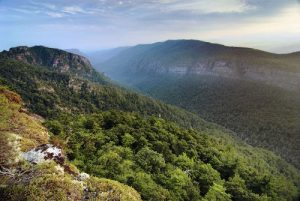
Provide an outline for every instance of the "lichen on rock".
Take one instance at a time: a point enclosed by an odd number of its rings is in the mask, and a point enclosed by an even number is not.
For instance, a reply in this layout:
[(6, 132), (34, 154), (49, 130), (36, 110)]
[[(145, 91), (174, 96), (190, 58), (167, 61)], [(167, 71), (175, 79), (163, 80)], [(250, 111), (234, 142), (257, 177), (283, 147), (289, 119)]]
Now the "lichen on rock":
[(23, 158), (29, 162), (37, 164), (43, 162), (47, 160), (53, 160), (58, 163), (61, 164), (63, 164), (65, 160), (61, 149), (50, 144), (43, 144), (29, 151), (22, 154)]

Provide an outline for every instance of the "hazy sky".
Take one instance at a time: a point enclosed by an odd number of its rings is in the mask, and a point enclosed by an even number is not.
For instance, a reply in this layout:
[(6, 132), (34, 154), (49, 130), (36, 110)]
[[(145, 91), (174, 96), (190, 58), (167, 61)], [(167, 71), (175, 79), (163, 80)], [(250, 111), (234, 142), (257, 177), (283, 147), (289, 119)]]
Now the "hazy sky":
[(170, 39), (196, 39), (236, 46), (247, 46), (277, 52), (283, 52), (300, 51), (300, 0), (0, 0), (0, 50), (20, 45), (43, 45), (60, 48), (78, 48), (84, 50), (92, 50), (143, 43), (148, 43)]

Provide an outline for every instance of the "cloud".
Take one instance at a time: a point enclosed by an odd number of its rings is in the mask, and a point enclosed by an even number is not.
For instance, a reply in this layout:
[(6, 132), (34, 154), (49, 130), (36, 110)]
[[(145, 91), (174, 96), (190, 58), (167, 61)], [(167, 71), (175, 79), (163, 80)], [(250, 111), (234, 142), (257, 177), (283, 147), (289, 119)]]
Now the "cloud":
[(93, 14), (93, 12), (86, 10), (78, 6), (67, 6), (63, 8), (62, 11), (62, 12), (70, 14), (81, 14), (79, 13), (84, 14)]
[(73, 14), (79, 13), (83, 12), (83, 9), (77, 6), (67, 6), (69, 7), (64, 7), (62, 11), (66, 13)]
[[(68, 44), (70, 48), (73, 44), (86, 47), (95, 47), (99, 45), (112, 46), (151, 42), (173, 38), (192, 38), (230, 44), (238, 39), (240, 44), (244, 41), (263, 44), (268, 38), (278, 41), (278, 37), (291, 36), (293, 33), (293, 39), (286, 37), (286, 41), (300, 40), (299, 26), (297, 27), (299, 17), (296, 12), (300, 12), (300, 0), (226, 0), (21, 0), (0, 0), (0, 29), (12, 30), (0, 33), (0, 38), (11, 38), (11, 41), (28, 41), (28, 37), (34, 42), (45, 42), (49, 45), (51, 40), (52, 46)], [(27, 35), (21, 34), (13, 36), (24, 31), (24, 26), (27, 31)], [(76, 43), (73, 41), (81, 41)]]
[(47, 15), (53, 18), (61, 18), (65, 16), (64, 14), (57, 12), (46, 12)]
[(25, 14), (37, 14), (41, 12), (41, 11), (37, 9), (31, 10), (30, 10), (23, 8), (12, 8), (13, 11)]
[(216, 1), (206, 0), (198, 1), (200, 0), (194, 0), (192, 1), (184, 1), (173, 3), (175, 2), (168, 2), (166, 6), (166, 10), (171, 11), (175, 11), (182, 10), (191, 11), (197, 13), (205, 14), (218, 13), (241, 13), (253, 10), (257, 9), (256, 8), (256, 6), (248, 4), (246, 1), (242, 0), (220, 0)]
[(49, 3), (37, 2), (32, 0), (27, 4), (41, 8), (45, 8), (47, 9), (54, 10), (56, 9), (56, 5), (52, 4), (53, 3)]

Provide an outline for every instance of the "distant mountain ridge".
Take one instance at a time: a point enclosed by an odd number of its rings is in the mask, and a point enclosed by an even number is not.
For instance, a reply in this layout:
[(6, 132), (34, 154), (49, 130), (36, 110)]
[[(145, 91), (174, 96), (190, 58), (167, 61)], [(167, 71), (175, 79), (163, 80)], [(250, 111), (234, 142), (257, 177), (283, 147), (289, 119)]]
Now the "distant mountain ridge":
[(150, 73), (154, 75), (156, 74), (199, 75), (213, 75), (237, 79), (241, 79), (259, 81), (290, 90), (300, 90), (300, 58), (299, 53), (283, 54), (276, 54), (248, 48), (232, 47), (200, 41), (192, 40), (170, 40), (168, 41), (145, 45), (139, 45), (126, 49), (110, 59), (99, 65), (98, 69), (113, 77), (123, 78), (122, 74), (146, 74)]

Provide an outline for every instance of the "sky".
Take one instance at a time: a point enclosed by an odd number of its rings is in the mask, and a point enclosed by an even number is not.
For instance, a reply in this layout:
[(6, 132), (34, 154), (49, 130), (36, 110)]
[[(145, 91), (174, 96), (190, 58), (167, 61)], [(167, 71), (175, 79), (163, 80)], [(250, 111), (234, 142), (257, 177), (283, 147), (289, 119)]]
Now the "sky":
[(278, 53), (284, 53), (296, 51), (300, 51), (300, 0), (0, 0), (0, 50), (7, 49), (14, 46), (25, 45), (29, 46), (40, 45), (64, 49), (76, 48), (84, 51), (88, 51), (156, 42), (171, 39), (194, 39), (224, 44), (231, 46), (239, 46), (250, 47)]

